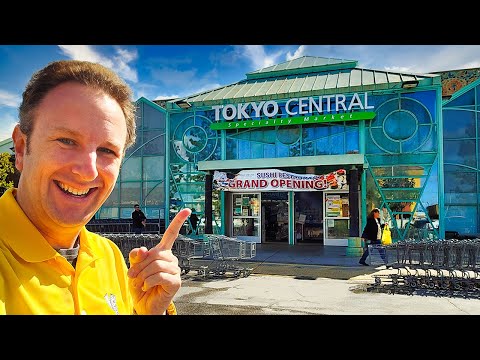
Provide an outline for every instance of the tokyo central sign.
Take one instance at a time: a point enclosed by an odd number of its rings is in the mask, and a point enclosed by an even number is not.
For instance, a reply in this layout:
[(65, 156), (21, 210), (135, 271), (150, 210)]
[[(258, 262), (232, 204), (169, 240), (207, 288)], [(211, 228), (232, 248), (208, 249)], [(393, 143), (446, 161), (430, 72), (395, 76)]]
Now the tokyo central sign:
[[(211, 106), (215, 113), (215, 123), (211, 124), (211, 129), (215, 130), (272, 126), (326, 122), (359, 120), (366, 119), (371, 119), (375, 117), (375, 112), (366, 110), (374, 109), (374, 106), (368, 104), (368, 95), (365, 91), (361, 96), (356, 92), (348, 98), (343, 94), (327, 95), (315, 97), (292, 98), (280, 105), (275, 100), (234, 104)], [(291, 117), (278, 117), (284, 112)]]

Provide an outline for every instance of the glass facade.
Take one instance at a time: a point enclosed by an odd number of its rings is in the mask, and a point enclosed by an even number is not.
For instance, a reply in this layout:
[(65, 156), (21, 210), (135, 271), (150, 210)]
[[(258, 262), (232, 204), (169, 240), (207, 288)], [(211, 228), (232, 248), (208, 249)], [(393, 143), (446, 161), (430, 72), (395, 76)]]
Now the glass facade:
[(444, 103), (443, 110), (443, 131), (445, 192), (444, 196), (445, 210), (445, 231), (456, 231), (462, 234), (475, 234), (480, 232), (479, 223), (480, 212), (479, 205), (479, 144), (480, 98), (480, 83), (476, 81), (461, 94)]
[[(433, 228), (433, 220), (438, 219), (438, 214), (428, 213), (427, 208), (438, 205), (438, 183), (435, 176), (438, 162), (438, 125), (436, 106), (437, 102), (437, 92), (433, 90), (404, 94), (395, 94), (376, 97), (376, 117), (369, 123), (365, 134), (366, 156), (369, 166), (366, 176), (366, 214), (376, 207), (381, 209), (382, 221), (389, 223), (394, 241), (412, 236), (411, 229), (416, 216), (420, 214), (426, 217)], [(434, 228), (432, 235), (438, 239), (438, 230)]]
[[(276, 159), (355, 154), (364, 155), (364, 165), (359, 185), (362, 190), (360, 227), (364, 224), (366, 215), (374, 207), (382, 208), (383, 220), (390, 223), (394, 241), (408, 237), (414, 216), (422, 213), (434, 229), (434, 236), (439, 237), (439, 199), (445, 202), (445, 230), (473, 233), (478, 232), (479, 206), (479, 154), (478, 131), (480, 96), (477, 87), (472, 88), (447, 103), (441, 112), (439, 83), (410, 90), (383, 88), (368, 90), (368, 101), (376, 115), (372, 120), (342, 121), (220, 130), (211, 130), (210, 125), (217, 121), (212, 105), (193, 102), (193, 106), (185, 110), (177, 108), (168, 103), (165, 109), (152, 102), (142, 98), (137, 101), (137, 140), (127, 151), (115, 189), (97, 214), (96, 218), (130, 218), (134, 203), (139, 203), (148, 217), (171, 220), (180, 209), (187, 207), (194, 210), (200, 219), (197, 234), (202, 235), (205, 225), (205, 183), (207, 172), (198, 170), (199, 161), (244, 161), (260, 159)], [(252, 120), (274, 120), (292, 117), (291, 113), (297, 113), (296, 105), (285, 108), (291, 98), (274, 98), (279, 110), (273, 115), (245, 108)], [(213, 233), (225, 231), (224, 222), (226, 201), (222, 192), (213, 190)], [(235, 104), (241, 100), (228, 99), (226, 91), (220, 101), (216, 98), (212, 104)], [(350, 113), (336, 106), (328, 114)], [(438, 191), (439, 180), (445, 181), (445, 192)], [(331, 108), (324, 95), (320, 108)], [(347, 89), (345, 93), (347, 103), (354, 92)], [(309, 116), (319, 115), (315, 108), (310, 107)], [(310, 165), (299, 165), (294, 171), (300, 172)], [(443, 145), (443, 159), (438, 155)], [(257, 96), (257, 103), (266, 99)], [(438, 128), (443, 116), (443, 128)], [(346, 236), (348, 229), (347, 225), (342, 236)], [(332, 94), (338, 93), (338, 89), (332, 89)]]
[(127, 150), (115, 188), (96, 216), (98, 218), (131, 218), (133, 207), (138, 202), (148, 219), (165, 219), (165, 181), (166, 177), (165, 170), (166, 166), (165, 149), (166, 111), (152, 102), (140, 98), (137, 102), (136, 123), (136, 142)]

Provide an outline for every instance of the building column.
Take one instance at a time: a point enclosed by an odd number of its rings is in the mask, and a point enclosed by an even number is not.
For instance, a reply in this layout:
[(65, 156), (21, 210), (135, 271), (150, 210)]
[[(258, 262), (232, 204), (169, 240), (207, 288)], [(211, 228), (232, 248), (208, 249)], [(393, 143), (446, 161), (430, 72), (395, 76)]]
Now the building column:
[(360, 236), (359, 231), (359, 193), (358, 189), (359, 179), (359, 171), (354, 165), (349, 171), (348, 181), (349, 185), (349, 204), (350, 220), (349, 237), (356, 237)]
[(212, 197), (213, 183), (213, 174), (209, 171), (205, 178), (205, 227), (204, 234), (213, 234), (213, 228), (212, 224), (213, 220)]

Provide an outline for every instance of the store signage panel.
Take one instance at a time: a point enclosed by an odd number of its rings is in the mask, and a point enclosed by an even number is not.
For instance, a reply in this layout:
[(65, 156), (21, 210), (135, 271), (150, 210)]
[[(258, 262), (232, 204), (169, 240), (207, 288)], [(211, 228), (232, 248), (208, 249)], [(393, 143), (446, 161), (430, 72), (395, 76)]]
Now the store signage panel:
[[(327, 95), (315, 97), (293, 98), (285, 102), (280, 103), (274, 100), (267, 101), (220, 105), (211, 106), (215, 113), (215, 121), (210, 125), (211, 129), (216, 130), (243, 128), (249, 128), (273, 126), (283, 126), (316, 123), (342, 121), (369, 120), (375, 118), (375, 112), (367, 110), (373, 110), (374, 106), (368, 104), (368, 92), (361, 94), (355, 93), (348, 97), (343, 94)], [(283, 117), (283, 110), (289, 117)]]
[(358, 112), (354, 113), (346, 113), (323, 115), (295, 117), (291, 118), (263, 119), (265, 120), (248, 120), (238, 121), (220, 122), (212, 123), (209, 127), (213, 130), (235, 129), (252, 128), (273, 126), (297, 125), (302, 124), (325, 123), (341, 121), (369, 120), (374, 118), (376, 114), (375, 112)]
[(213, 189), (227, 191), (313, 191), (332, 190), (344, 190), (348, 189), (346, 178), (346, 172), (343, 168), (324, 175), (308, 174), (297, 174), (276, 169), (259, 169), (257, 170), (243, 170), (236, 174), (229, 174), (225, 172), (215, 171), (213, 177)]

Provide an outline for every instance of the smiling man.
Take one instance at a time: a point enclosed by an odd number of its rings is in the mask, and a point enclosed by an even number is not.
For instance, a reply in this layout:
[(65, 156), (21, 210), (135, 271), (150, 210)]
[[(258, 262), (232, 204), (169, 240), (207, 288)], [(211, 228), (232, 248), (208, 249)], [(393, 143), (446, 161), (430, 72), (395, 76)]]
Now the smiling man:
[(128, 270), (121, 252), (113, 242), (86, 230), (85, 225), (94, 215), (113, 190), (125, 151), (135, 140), (135, 117), (130, 88), (116, 74), (99, 64), (74, 60), (53, 62), (33, 75), (24, 92), (19, 114), (20, 120), (11, 135), (15, 144), (16, 166), (21, 173), (18, 188), (7, 191), (0, 199), (0, 314), (176, 314), (172, 299), (181, 284), (178, 262), (171, 249), (181, 227), (190, 214), (189, 208), (180, 211), (167, 229), (160, 243), (151, 249), (137, 248), (129, 253), (131, 266)]

